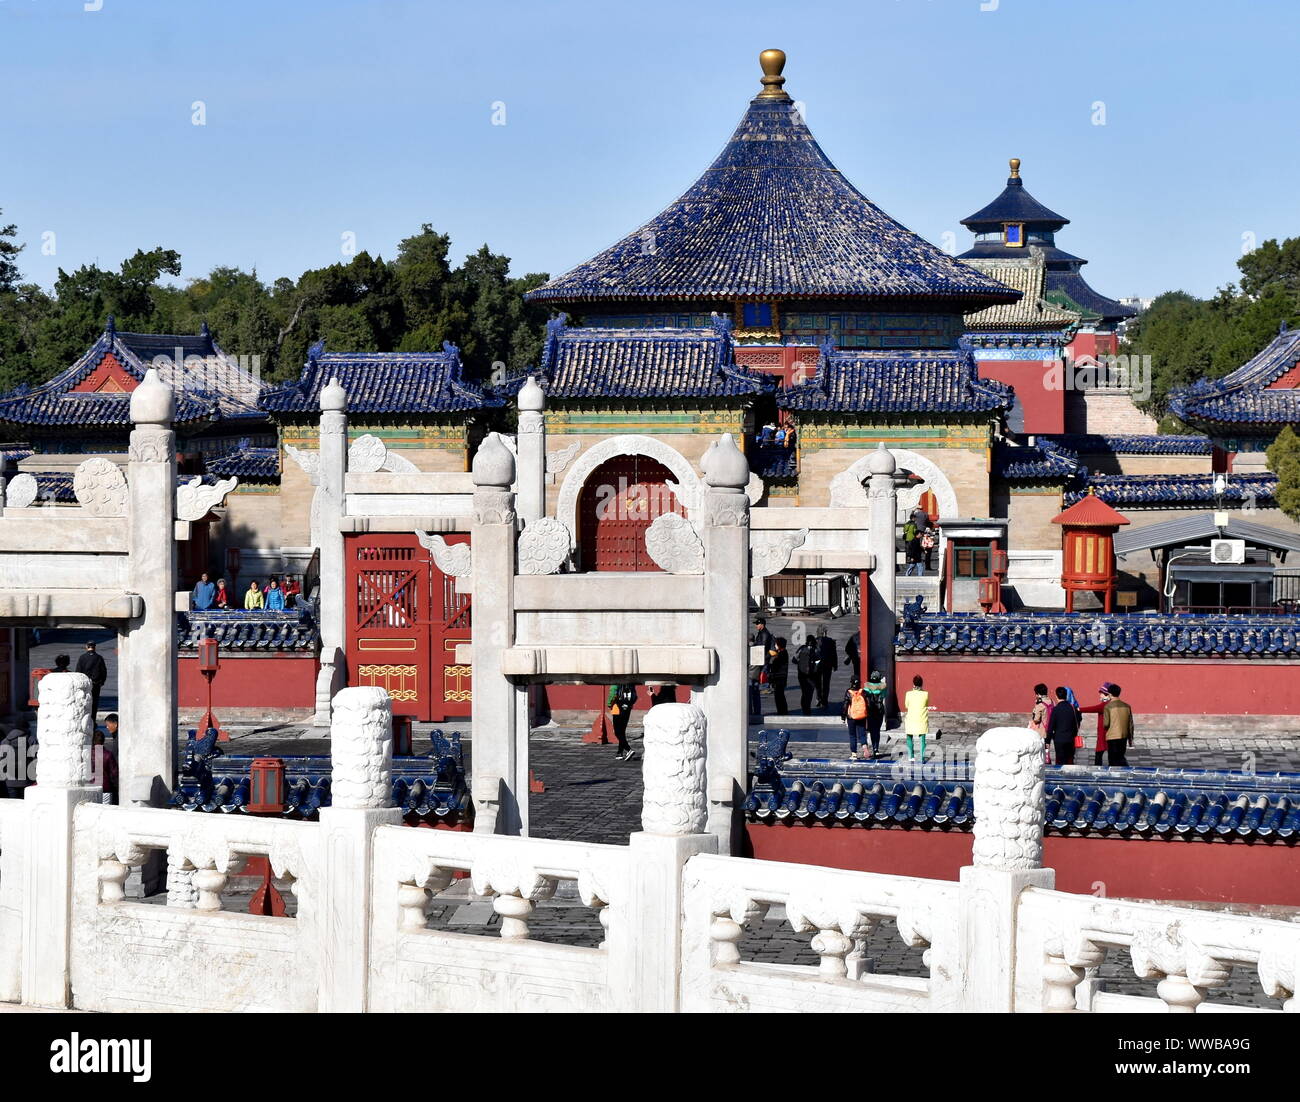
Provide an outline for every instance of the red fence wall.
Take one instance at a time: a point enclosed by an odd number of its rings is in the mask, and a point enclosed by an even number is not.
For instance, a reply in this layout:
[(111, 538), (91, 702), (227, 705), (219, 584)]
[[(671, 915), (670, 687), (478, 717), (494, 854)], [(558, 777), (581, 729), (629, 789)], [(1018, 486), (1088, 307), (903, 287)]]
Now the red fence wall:
[(1060, 361), (1053, 359), (1046, 365), (1043, 360), (1015, 361), (981, 360), (977, 363), (979, 378), (1000, 381), (1012, 386), (1023, 410), (1024, 418), (1023, 432), (1037, 434), (1063, 433), (1065, 429), (1065, 390), (1058, 380), (1062, 378)]
[[(1074, 893), (1161, 900), (1257, 903), (1300, 907), (1300, 876), (1296, 876), (1297, 856), (1294, 844), (1238, 841), (1193, 841), (1163, 838), (1065, 837), (1049, 835), (1044, 840), (1044, 865), (1056, 870), (1056, 889)], [(966, 831), (832, 827), (746, 823), (746, 856), (767, 860), (957, 881), (960, 868), (972, 862), (973, 833)]]
[[(313, 655), (262, 654), (245, 657), (223, 655), (213, 685), (213, 707), (270, 708), (314, 708), (317, 662)], [(183, 656), (178, 659), (178, 698), (180, 707), (204, 707), (207, 701), (205, 680), (199, 671), (197, 657)]]
[[(1098, 703), (1097, 689), (1103, 682), (1118, 682), (1137, 719), (1136, 731), (1140, 742), (1142, 714), (1197, 715), (1300, 715), (1300, 663), (1214, 659), (1147, 659), (1043, 658), (1000, 656), (901, 656), (897, 662), (897, 686), (910, 688), (912, 676), (920, 674), (942, 719), (942, 712), (1028, 712), (1033, 707), (1035, 683), (1073, 687), (1082, 705)], [(1085, 729), (1092, 725), (1092, 717), (1085, 716)]]

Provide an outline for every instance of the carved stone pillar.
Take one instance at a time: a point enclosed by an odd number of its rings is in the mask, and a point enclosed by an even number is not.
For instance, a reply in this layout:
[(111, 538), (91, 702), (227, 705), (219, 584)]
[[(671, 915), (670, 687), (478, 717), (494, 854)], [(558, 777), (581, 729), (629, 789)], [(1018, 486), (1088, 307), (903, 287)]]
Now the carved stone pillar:
[(750, 475), (749, 464), (729, 434), (723, 434), (701, 459), (704, 477), (702, 540), (705, 552), (704, 645), (715, 650), (718, 671), (699, 695), (708, 721), (707, 771), (709, 804), (709, 832), (717, 836), (720, 854), (738, 854), (741, 824), (739, 811), (748, 777), (748, 679), (749, 501), (745, 491)]
[(315, 725), (324, 726), (331, 722), (331, 700), (346, 683), (347, 670), (344, 643), (347, 600), (345, 577), (344, 542), (339, 523), (344, 511), (344, 491), (347, 468), (348, 442), (347, 396), (337, 380), (332, 380), (320, 393), (318, 514), (320, 526), (319, 567), (320, 598), (318, 608), (321, 637), (321, 666), (317, 680)]
[[(1054, 871), (1041, 868), (1044, 815), (1042, 738), (1026, 728), (998, 728), (986, 732), (978, 739), (975, 773), (976, 820), (974, 830), (973, 865), (960, 869), (959, 954), (969, 969), (962, 982), (962, 1011), (1007, 1012), (1014, 1010), (1016, 985), (1016, 928), (1020, 894), (1026, 887), (1054, 887)], [(1043, 982), (1037, 973), (1032, 982)]]
[(516, 835), (522, 833), (527, 797), (527, 744), (517, 716), (523, 694), (502, 674), (502, 654), (513, 643), (516, 524), (515, 496), (509, 489), (515, 478), (515, 459), (497, 433), (491, 433), (481, 444), (471, 466), (474, 485), (471, 543), (474, 600), (472, 729), (474, 733), (473, 792), (475, 804), (475, 831)]
[(518, 421), (517, 444), (518, 466), (516, 481), (519, 517), (526, 526), (545, 515), (545, 395), (534, 377), (530, 377), (518, 394)]
[(75, 673), (46, 674), (39, 686), (37, 783), (25, 790), (22, 932), (21, 996), (24, 1003), (56, 1007), (69, 1006), (68, 966), (70, 945), (72, 889), (73, 816), (78, 803), (98, 800), (103, 790), (91, 785), (91, 684), (86, 675)]
[(867, 604), (869, 653), (863, 657), (862, 677), (864, 684), (872, 669), (884, 673), (891, 694), (901, 699), (903, 689), (895, 684), (896, 578), (895, 526), (897, 503), (897, 492), (894, 480), (897, 467), (894, 457), (881, 443), (869, 459), (870, 477), (868, 489), (869, 519), (868, 544), (875, 561), (867, 590), (860, 596)]
[(128, 487), (129, 574), (131, 590), (143, 600), (143, 615), (132, 619), (119, 649), (119, 711), (122, 720), (119, 750), (122, 803), (163, 806), (173, 785), (173, 742), (177, 713), (177, 651), (174, 604), (178, 586), (174, 528), (177, 485), (172, 391), (151, 368), (130, 398), (130, 414), (135, 427), (129, 438)]

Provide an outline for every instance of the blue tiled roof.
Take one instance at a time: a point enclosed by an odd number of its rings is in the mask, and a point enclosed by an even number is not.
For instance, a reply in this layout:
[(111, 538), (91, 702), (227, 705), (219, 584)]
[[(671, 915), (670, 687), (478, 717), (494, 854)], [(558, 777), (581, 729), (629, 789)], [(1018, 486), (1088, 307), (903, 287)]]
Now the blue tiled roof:
[(35, 453), (34, 449), (26, 445), (16, 445), (0, 449), (0, 464), (6, 465), (15, 464), (19, 461), (29, 457)]
[(657, 216), (588, 262), (528, 293), (528, 300), (561, 304), (595, 300), (805, 297), (841, 299), (940, 299), (968, 309), (1015, 300), (1017, 293), (960, 263), (883, 213), (841, 175), (817, 144), (792, 102), (760, 98), (753, 100), (733, 136), (707, 171), (678, 199)]
[(192, 611), (177, 614), (178, 645), (185, 650), (195, 650), (202, 638), (217, 638), (221, 650), (245, 653), (255, 651), (315, 651), (320, 639), (319, 627), (308, 610), (299, 609), (282, 611), (231, 609), (225, 610)]
[(1245, 364), (1219, 380), (1201, 380), (1191, 386), (1172, 391), (1169, 397), (1170, 410), (1183, 420), (1238, 424), (1248, 423), (1277, 425), (1300, 423), (1300, 388), (1269, 390), (1269, 386), (1300, 362), (1300, 329), (1290, 330), (1284, 329), (1259, 353)]
[[(1246, 774), (1192, 770), (1071, 768), (1046, 767), (1044, 790), (1045, 831), (1059, 835), (1110, 834), (1139, 838), (1196, 838), (1290, 843), (1300, 834), (1300, 774)], [(742, 808), (750, 821), (775, 824), (842, 825), (875, 828), (971, 831), (978, 818), (978, 790), (975, 785), (973, 763), (930, 763), (922, 770), (901, 761), (858, 762), (830, 759), (761, 760)]]
[(1054, 231), (1069, 223), (1068, 219), (1047, 208), (1033, 197), (1025, 188), (1023, 179), (1018, 176), (1009, 177), (1003, 191), (990, 203), (975, 213), (961, 220), (962, 224), (976, 232), (990, 232), (1001, 229), (1003, 224), (1009, 222), (1021, 222), (1032, 228)]
[[(709, 328), (685, 329), (569, 327), (566, 315), (561, 314), (548, 323), (540, 370), (536, 374), (549, 399), (661, 398), (740, 398), (770, 392), (778, 385), (773, 377), (735, 365), (729, 320), (717, 318)], [(522, 375), (503, 386), (502, 393), (516, 391), (527, 376)]]
[(747, 449), (747, 456), (752, 470), (764, 480), (777, 480), (798, 478), (797, 449), (780, 444), (760, 444), (754, 443)]
[(791, 410), (854, 413), (992, 413), (1012, 407), (1012, 389), (1001, 382), (979, 379), (976, 364), (969, 349), (901, 351), (835, 351), (824, 349), (815, 375), (800, 384), (778, 393), (777, 405)]
[[(1077, 486), (1066, 492), (1066, 504), (1074, 504), (1091, 486), (1099, 498), (1114, 507), (1144, 505), (1213, 505), (1217, 499), (1213, 484), (1215, 476), (1211, 474), (1093, 475), (1085, 485)], [(1278, 483), (1277, 475), (1266, 472), (1246, 475), (1235, 474), (1227, 476), (1227, 486), (1224, 496), (1225, 503), (1234, 506), (1250, 503), (1258, 507), (1266, 507), (1274, 504)]]
[[(430, 752), (417, 756), (392, 758), (392, 803), (404, 812), (404, 819), (409, 825), (442, 823), (451, 824), (472, 816), (473, 809), (459, 732), (430, 731)], [(249, 796), (249, 770), (254, 758), (218, 754), (194, 757), (192, 750), (196, 743), (191, 738), (172, 805), (182, 810), (212, 813), (246, 813)], [(331, 806), (332, 761), (328, 756), (282, 757), (285, 767), (285, 819), (317, 820), (320, 808)], [(198, 744), (203, 752), (212, 750), (211, 744)]]
[(1136, 316), (1138, 312), (1136, 308), (1122, 304), (1095, 291), (1076, 268), (1060, 270), (1049, 267), (1046, 276), (1046, 291), (1044, 296), (1048, 301), (1107, 320), (1117, 320)]
[(206, 461), (207, 473), (219, 478), (237, 477), (246, 482), (265, 482), (278, 481), (281, 473), (279, 448), (270, 447), (251, 447), (247, 440), (242, 440), (237, 448), (227, 453)]
[(1285, 616), (1189, 614), (1169, 615), (1119, 615), (1048, 613), (1027, 613), (987, 616), (977, 613), (912, 613), (908, 605), (897, 636), (899, 654), (984, 654), (1178, 657), (1210, 657), (1224, 655), (1239, 657), (1300, 658), (1300, 617)]
[(1153, 455), (1209, 455), (1213, 448), (1208, 436), (1198, 435), (1150, 434), (1146, 435), (1070, 434), (1055, 434), (1036, 438), (1078, 454)]
[(445, 341), (441, 352), (325, 353), (322, 342), (314, 345), (298, 381), (264, 393), (261, 407), (275, 415), (296, 414), (318, 416), (320, 390), (335, 378), (347, 393), (349, 413), (388, 414), (450, 414), (477, 411), (501, 404), (475, 385), (464, 380), (459, 350)]
[(994, 474), (1008, 481), (1019, 481), (1049, 479), (1068, 484), (1087, 476), (1087, 468), (1080, 463), (1077, 454), (1041, 437), (1035, 445), (1016, 446), (1000, 443), (995, 446), (993, 458)]
[[(206, 327), (198, 336), (120, 333), (110, 326), (76, 363), (38, 387), (21, 386), (0, 398), (0, 423), (57, 427), (129, 427), (130, 393), (120, 392), (71, 393), (72, 389), (93, 373), (110, 352), (132, 378), (140, 381), (149, 367), (158, 365), (161, 377), (176, 390), (175, 424), (186, 424), (206, 420), (261, 419), (256, 403), (260, 384), (217, 346)], [(175, 367), (179, 348), (181, 367)]]

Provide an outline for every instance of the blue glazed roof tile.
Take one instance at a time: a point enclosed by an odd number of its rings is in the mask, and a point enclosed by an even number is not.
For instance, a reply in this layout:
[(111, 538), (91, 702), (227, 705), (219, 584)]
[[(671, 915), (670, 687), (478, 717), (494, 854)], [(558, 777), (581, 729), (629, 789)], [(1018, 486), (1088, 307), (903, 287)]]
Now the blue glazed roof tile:
[(1020, 222), (1029, 227), (1054, 231), (1069, 223), (1068, 219), (1047, 208), (1033, 197), (1025, 188), (1017, 166), (1012, 169), (1016, 174), (1008, 178), (1005, 189), (990, 203), (973, 214), (961, 220), (961, 224), (976, 232), (989, 232), (1001, 229), (1003, 224)]
[(320, 390), (335, 378), (346, 391), (350, 413), (383, 414), (456, 414), (483, 410), (501, 403), (464, 378), (458, 348), (445, 342), (441, 352), (325, 353), (322, 341), (313, 347), (298, 381), (264, 393), (261, 407), (273, 415), (318, 415)]
[(75, 393), (71, 390), (92, 374), (110, 353), (130, 376), (139, 381), (150, 367), (158, 368), (159, 376), (176, 391), (175, 424), (188, 424), (206, 420), (219, 421), (263, 418), (257, 406), (261, 383), (218, 347), (205, 326), (199, 335), (118, 333), (111, 323), (90, 349), (69, 368), (37, 387), (22, 386), (0, 397), (0, 422), (51, 427), (129, 427), (130, 393), (120, 391)]
[(993, 468), (996, 475), (1008, 481), (1051, 480), (1067, 485), (1087, 476), (1087, 468), (1080, 463), (1077, 454), (1044, 438), (1040, 438), (1035, 445), (1014, 446), (1002, 442), (994, 447)]
[(200, 641), (205, 638), (217, 638), (221, 652), (294, 651), (314, 653), (319, 644), (320, 636), (319, 627), (309, 609), (299, 609), (280, 611), (232, 609), (224, 610), (193, 611), (177, 614), (177, 645), (184, 650), (196, 650)]
[(753, 100), (735, 132), (713, 164), (678, 200), (637, 230), (584, 264), (528, 293), (528, 300), (560, 304), (600, 300), (796, 297), (898, 299), (940, 299), (969, 308), (1015, 301), (1017, 293), (959, 262), (883, 213), (841, 175), (815, 141), (796, 106), (785, 98)]
[[(1215, 475), (1182, 474), (1178, 475), (1151, 474), (1147, 475), (1095, 475), (1084, 485), (1080, 484), (1067, 490), (1065, 497), (1067, 505), (1079, 500), (1090, 488), (1107, 504), (1114, 506), (1163, 505), (1203, 506), (1215, 504), (1218, 499), (1214, 486)], [(1223, 496), (1224, 503), (1235, 506), (1247, 503), (1261, 508), (1274, 505), (1278, 484), (1277, 475), (1265, 472), (1256, 474), (1234, 474), (1227, 477), (1227, 487)]]
[(795, 411), (875, 414), (888, 413), (994, 413), (1012, 407), (1012, 389), (1001, 382), (980, 379), (975, 361), (969, 349), (901, 351), (835, 351), (824, 347), (816, 374), (801, 384), (778, 393), (777, 405)]
[(1077, 454), (1152, 455), (1209, 455), (1213, 448), (1208, 436), (1198, 435), (1148, 434), (1111, 435), (1107, 434), (1056, 434), (1037, 437), (1040, 442), (1049, 442)]
[(247, 440), (241, 440), (238, 447), (229, 452), (206, 461), (206, 467), (209, 474), (217, 478), (237, 477), (244, 482), (274, 482), (280, 479), (280, 449), (273, 447), (252, 447)]
[[(729, 320), (717, 318), (709, 328), (638, 329), (570, 327), (563, 313), (549, 322), (538, 379), (549, 399), (670, 398), (746, 398), (774, 390), (775, 378), (735, 365)], [(503, 392), (515, 392), (527, 376), (521, 376), (502, 387)]]
[(1201, 380), (1190, 386), (1170, 392), (1169, 408), (1182, 420), (1233, 424), (1282, 425), (1300, 423), (1300, 387), (1268, 389), (1300, 362), (1300, 329), (1283, 329), (1263, 350), (1245, 364), (1217, 381)]

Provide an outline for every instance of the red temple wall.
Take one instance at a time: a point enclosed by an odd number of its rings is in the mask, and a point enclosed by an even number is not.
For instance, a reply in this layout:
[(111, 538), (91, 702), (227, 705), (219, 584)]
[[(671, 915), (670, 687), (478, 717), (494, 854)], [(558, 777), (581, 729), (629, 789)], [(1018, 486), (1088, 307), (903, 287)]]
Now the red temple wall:
[[(1296, 850), (1286, 843), (1199, 841), (1160, 838), (1068, 837), (1049, 835), (1044, 840), (1044, 865), (1056, 870), (1056, 889), (1072, 893), (1161, 900), (1255, 903), (1300, 907), (1300, 877), (1296, 876)], [(835, 827), (746, 823), (745, 856), (766, 860), (956, 881), (961, 867), (972, 864), (973, 834), (969, 831)]]
[[(1026, 712), (1032, 707), (1034, 683), (1072, 687), (1082, 704), (1094, 704), (1102, 682), (1117, 682), (1135, 713), (1137, 739), (1141, 740), (1143, 714), (1188, 715), (1300, 715), (1300, 664), (1226, 659), (1042, 658), (998, 655), (955, 657), (902, 657), (897, 660), (896, 685), (910, 686), (913, 675), (921, 675), (939, 713), (939, 726), (944, 712)], [(1092, 718), (1085, 715), (1085, 737), (1091, 729)]]
[(1012, 386), (1024, 412), (1024, 432), (1028, 434), (1057, 434), (1065, 432), (1065, 391), (1063, 387), (1064, 377), (1059, 360), (1053, 359), (1046, 363), (1042, 360), (1016, 361), (982, 360), (978, 362), (979, 378), (996, 380)]
[[(315, 704), (315, 686), (317, 663), (314, 655), (266, 654), (246, 657), (222, 655), (219, 670), (213, 682), (213, 708), (313, 708)], [(178, 700), (181, 708), (206, 707), (208, 686), (199, 670), (197, 657), (183, 656), (178, 659)]]

